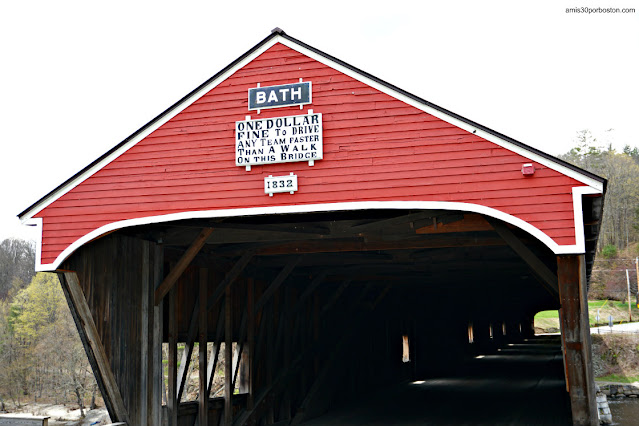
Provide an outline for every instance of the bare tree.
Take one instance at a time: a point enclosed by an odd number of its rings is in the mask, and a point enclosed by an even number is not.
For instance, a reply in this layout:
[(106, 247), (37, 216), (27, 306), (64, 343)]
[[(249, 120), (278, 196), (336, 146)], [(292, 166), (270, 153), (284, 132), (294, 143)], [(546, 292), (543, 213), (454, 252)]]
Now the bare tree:
[(598, 146), (597, 141), (588, 130), (578, 131), (576, 147), (559, 157), (585, 169), (608, 179), (608, 184), (604, 207), (604, 213), (599, 241), (599, 250), (608, 245), (613, 245), (622, 249), (637, 239), (639, 227), (638, 219), (639, 195), (639, 166), (634, 157), (638, 149), (625, 148), (623, 153), (616, 152), (610, 145), (606, 147)]
[(18, 287), (24, 287), (29, 283), (35, 274), (34, 268), (35, 264), (35, 249), (33, 243), (18, 239), (11, 238), (3, 240), (0, 244), (0, 299), (6, 299), (11, 289), (18, 282)]

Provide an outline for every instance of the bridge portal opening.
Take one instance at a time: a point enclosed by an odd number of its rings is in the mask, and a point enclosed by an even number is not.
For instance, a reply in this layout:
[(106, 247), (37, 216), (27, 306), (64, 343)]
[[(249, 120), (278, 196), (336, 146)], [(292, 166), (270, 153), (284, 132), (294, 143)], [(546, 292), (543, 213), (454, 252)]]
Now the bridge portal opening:
[[(159, 339), (167, 349), (168, 370), (160, 387), (166, 389), (165, 410), (185, 424), (196, 420), (201, 397), (208, 401), (208, 415), (221, 421), (223, 410), (232, 409), (241, 423), (260, 418), (304, 424), (330, 424), (355, 412), (358, 420), (397, 415), (408, 422), (418, 419), (444, 420), (445, 399), (474, 397), (474, 409), (484, 413), (484, 406), (498, 410), (506, 396), (518, 419), (528, 421), (523, 406), (532, 397), (553, 404), (552, 417), (565, 420), (571, 418), (560, 339), (539, 339), (534, 337), (533, 318), (538, 310), (557, 308), (560, 300), (513, 241), (526, 245), (528, 254), (557, 275), (557, 256), (532, 236), (512, 226), (475, 213), (438, 210), (373, 210), (183, 221), (126, 228), (84, 246), (65, 263), (65, 269), (76, 271), (84, 292), (112, 307), (108, 315), (117, 315), (144, 328), (144, 318), (152, 312), (162, 318), (160, 334), (150, 334), (144, 346), (153, 347)], [(212, 230), (199, 251), (167, 290), (163, 285), (204, 230)], [(134, 332), (108, 348), (111, 357), (130, 352), (138, 344)], [(142, 297), (141, 317), (123, 316), (130, 291)], [(192, 377), (206, 382), (195, 397), (183, 396)], [(113, 287), (119, 279), (130, 290), (119, 295)], [(153, 369), (153, 361), (141, 353), (143, 365)], [(68, 287), (75, 275), (61, 274)], [(114, 257), (120, 259), (116, 268), (109, 267)], [(100, 328), (117, 321), (108, 317)], [(128, 381), (138, 383), (133, 375)]]

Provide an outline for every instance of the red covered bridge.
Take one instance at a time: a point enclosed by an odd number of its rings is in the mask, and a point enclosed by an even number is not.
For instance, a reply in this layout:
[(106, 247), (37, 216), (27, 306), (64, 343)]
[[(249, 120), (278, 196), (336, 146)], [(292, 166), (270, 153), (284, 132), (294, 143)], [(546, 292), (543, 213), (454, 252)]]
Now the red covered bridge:
[[(134, 425), (183, 424), (332, 424), (366, 424), (369, 408), (348, 418), (344, 413), (372, 397), (376, 389), (406, 389), (407, 383), (433, 386), (490, 356), (504, 354), (532, 341), (532, 317), (540, 310), (561, 309), (562, 347), (545, 346), (548, 364), (538, 371), (525, 363), (509, 372), (511, 378), (534, 370), (537, 383), (556, 383), (548, 389), (560, 421), (596, 425), (597, 417), (590, 353), (586, 292), (601, 219), (605, 180), (406, 92), (276, 30), (267, 38), (100, 158), (19, 215), (23, 221), (40, 227), (36, 270), (58, 272), (112, 420)], [(379, 419), (414, 422), (433, 410), (428, 398), (416, 402), (406, 395), (412, 409), (374, 415)], [(192, 351), (199, 352), (199, 402), (184, 402), (184, 392)], [(224, 397), (210, 394), (218, 365), (224, 360)], [(168, 377), (164, 379), (162, 346), (167, 346)], [(455, 314), (440, 302), (452, 301)], [(512, 404), (530, 397), (524, 391)]]

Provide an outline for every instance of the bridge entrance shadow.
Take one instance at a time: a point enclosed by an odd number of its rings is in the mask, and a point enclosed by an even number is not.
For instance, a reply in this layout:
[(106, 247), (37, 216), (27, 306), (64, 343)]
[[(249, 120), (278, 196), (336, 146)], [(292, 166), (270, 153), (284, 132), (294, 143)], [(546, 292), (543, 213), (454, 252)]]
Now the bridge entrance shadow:
[(397, 384), (379, 389), (303, 424), (309, 426), (336, 425), (407, 425), (451, 424), (480, 425), (563, 425), (571, 423), (570, 399), (566, 392), (560, 339), (553, 337), (534, 337), (517, 343), (507, 344), (493, 353), (471, 358), (445, 377), (430, 378)]

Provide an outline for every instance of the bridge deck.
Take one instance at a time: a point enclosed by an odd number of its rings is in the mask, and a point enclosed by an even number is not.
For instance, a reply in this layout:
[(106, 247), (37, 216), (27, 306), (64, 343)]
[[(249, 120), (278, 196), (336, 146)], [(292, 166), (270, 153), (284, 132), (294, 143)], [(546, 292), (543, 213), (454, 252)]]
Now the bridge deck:
[(571, 424), (570, 400), (566, 390), (559, 342), (540, 338), (523, 343), (507, 346), (493, 354), (474, 359), (468, 363), (453, 377), (440, 378), (401, 384), (389, 389), (385, 389), (347, 406), (333, 410), (322, 416), (302, 423), (307, 426), (334, 425), (422, 425), (433, 424), (498, 425), (513, 424), (560, 425)]

